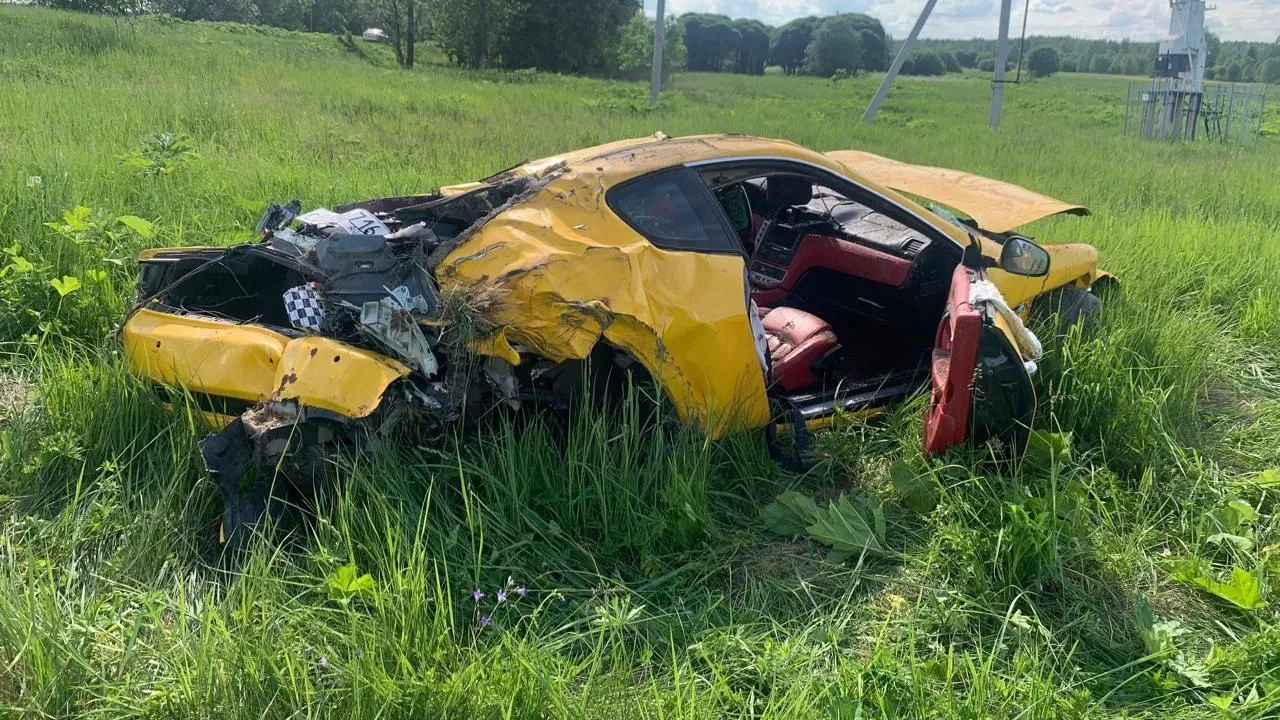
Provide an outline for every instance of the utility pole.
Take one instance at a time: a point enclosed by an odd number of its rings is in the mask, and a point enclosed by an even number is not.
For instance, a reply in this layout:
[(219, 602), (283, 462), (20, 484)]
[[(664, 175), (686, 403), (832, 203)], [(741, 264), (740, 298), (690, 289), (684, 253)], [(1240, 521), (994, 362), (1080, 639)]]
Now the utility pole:
[[(909, 56), (918, 37), (936, 4), (937, 0), (927, 0), (921, 13), (888, 71), (873, 99), (865, 111), (862, 118), (863, 122), (869, 122), (873, 120), (905, 61)], [(659, 0), (660, 7), (663, 0)]]
[(1000, 125), (1004, 90), (1006, 68), (1009, 52), (1009, 29), (1011, 18), (1011, 8), (1012, 0), (1001, 0), (998, 42), (994, 73), (991, 110), (989, 124), (992, 129), (999, 129)]
[(664, 28), (665, 24), (664, 11), (664, 0), (657, 0), (651, 83), (649, 98), (649, 107), (657, 107), (662, 81), (662, 57), (664, 45)]

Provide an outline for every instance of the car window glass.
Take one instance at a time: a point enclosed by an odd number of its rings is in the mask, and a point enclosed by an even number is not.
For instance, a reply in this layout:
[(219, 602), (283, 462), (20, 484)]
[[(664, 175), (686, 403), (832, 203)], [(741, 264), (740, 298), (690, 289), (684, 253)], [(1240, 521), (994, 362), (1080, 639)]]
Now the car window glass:
[(730, 231), (716, 200), (694, 172), (682, 167), (649, 175), (612, 189), (606, 197), (610, 207), (629, 225), (656, 246), (663, 249), (740, 254), (740, 244)]

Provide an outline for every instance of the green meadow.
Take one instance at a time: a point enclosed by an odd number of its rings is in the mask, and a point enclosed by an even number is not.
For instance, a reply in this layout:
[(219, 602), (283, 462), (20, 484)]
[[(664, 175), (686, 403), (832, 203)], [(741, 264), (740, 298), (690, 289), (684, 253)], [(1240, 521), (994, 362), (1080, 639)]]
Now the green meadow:
[[(1258, 146), (1159, 145), (1122, 137), (1124, 80), (1068, 74), (1009, 87), (1003, 130), (987, 130), (988, 77), (902, 78), (873, 125), (856, 121), (879, 80), (677, 74), (651, 110), (645, 85), (524, 72), (463, 71), (430, 60), (411, 73), (396, 69), (386, 47), (246, 26), (94, 17), (5, 5), (0, 15), (0, 717), (333, 718), (1268, 718), (1280, 715), (1280, 97), (1274, 95)], [(126, 369), (113, 331), (132, 301), (136, 252), (145, 247), (247, 241), (267, 203), (300, 199), (307, 208), (473, 180), (527, 159), (659, 130), (672, 134), (735, 132), (790, 139), (820, 150), (855, 148), (998, 177), (1093, 208), (1093, 217), (1044, 220), (1029, 230), (1043, 242), (1091, 242), (1121, 284), (1095, 325), (1060, 336), (1045, 329), (1047, 352), (1036, 378), (1038, 443), (1017, 462), (981, 445), (932, 460), (920, 455), (921, 396), (873, 421), (846, 420), (819, 435), (821, 463), (803, 475), (780, 470), (757, 433), (712, 442), (685, 428), (646, 432), (638, 414), (497, 422), (441, 442), (402, 437), (373, 454), (338, 459), (342, 481), (301, 536), (263, 538), (232, 563), (217, 544), (221, 493), (202, 473), (196, 442), (208, 429), (189, 407), (168, 408)], [(877, 552), (832, 559), (822, 539), (773, 533), (782, 495), (855, 505), (884, 519)]]

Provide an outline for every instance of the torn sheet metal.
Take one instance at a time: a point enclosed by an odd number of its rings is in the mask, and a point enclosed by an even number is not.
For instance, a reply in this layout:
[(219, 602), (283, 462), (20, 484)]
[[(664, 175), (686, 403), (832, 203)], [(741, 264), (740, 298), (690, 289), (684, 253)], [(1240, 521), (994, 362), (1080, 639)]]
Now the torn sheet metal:
[(1025, 360), (1033, 362), (1039, 360), (1043, 354), (1042, 344), (1038, 338), (1023, 322), (1016, 312), (1007, 304), (1003, 295), (994, 283), (984, 279), (972, 283), (970, 298), (971, 305), (981, 302), (989, 303), (997, 314), (1002, 318), (1020, 354)]
[(440, 368), (426, 337), (410, 312), (393, 297), (388, 297), (378, 301), (372, 301), (362, 304), (359, 323), (361, 331), (385, 346), (401, 359), (414, 367), (427, 378), (433, 377)]

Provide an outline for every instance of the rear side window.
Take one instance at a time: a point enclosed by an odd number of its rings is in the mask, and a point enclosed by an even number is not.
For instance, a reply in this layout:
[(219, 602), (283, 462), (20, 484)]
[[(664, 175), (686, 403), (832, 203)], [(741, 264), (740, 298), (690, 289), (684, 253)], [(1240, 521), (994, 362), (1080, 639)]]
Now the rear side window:
[(696, 172), (683, 166), (644, 176), (610, 189), (606, 202), (623, 220), (657, 247), (670, 250), (738, 254), (742, 252), (740, 243), (729, 227), (715, 198)]

